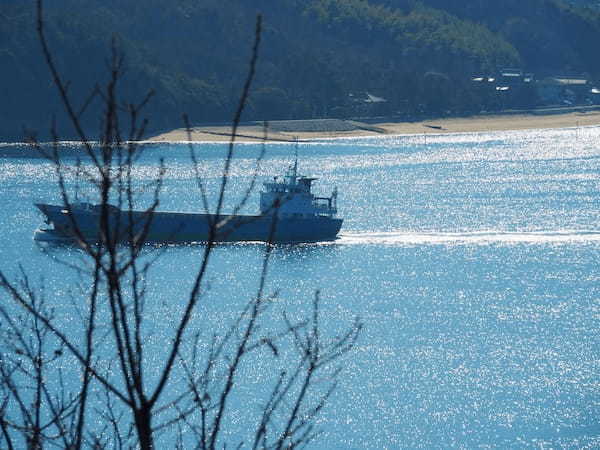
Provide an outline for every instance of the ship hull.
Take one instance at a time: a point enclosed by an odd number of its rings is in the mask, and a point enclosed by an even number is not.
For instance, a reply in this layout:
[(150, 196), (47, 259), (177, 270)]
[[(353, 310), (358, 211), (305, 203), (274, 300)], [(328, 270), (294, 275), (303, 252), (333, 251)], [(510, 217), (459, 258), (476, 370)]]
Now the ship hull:
[[(111, 236), (116, 240), (122, 242), (140, 239), (147, 243), (171, 243), (208, 242), (211, 238), (211, 224), (219, 224), (211, 239), (215, 242), (232, 242), (257, 241), (279, 243), (293, 243), (335, 240), (342, 224), (342, 219), (325, 216), (291, 217), (276, 217), (272, 215), (217, 215), (173, 212), (155, 212), (150, 215), (142, 211), (122, 212), (111, 206), (107, 215)], [(82, 238), (89, 242), (100, 242), (100, 207), (88, 204), (86, 208), (73, 207), (71, 218), (61, 205), (36, 204), (53, 228), (36, 232), (34, 239), (42, 241), (50, 241)], [(80, 232), (80, 237), (74, 232), (74, 223)]]

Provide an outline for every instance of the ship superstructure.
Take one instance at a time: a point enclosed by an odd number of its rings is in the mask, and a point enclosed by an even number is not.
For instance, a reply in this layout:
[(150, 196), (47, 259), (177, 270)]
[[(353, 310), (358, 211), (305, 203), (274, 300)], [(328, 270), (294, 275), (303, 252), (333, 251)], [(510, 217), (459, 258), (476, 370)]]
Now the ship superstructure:
[(289, 167), (284, 177), (275, 177), (273, 181), (264, 183), (264, 189), (260, 194), (260, 214), (265, 215), (272, 214), (276, 212), (279, 218), (299, 218), (322, 217), (333, 218), (337, 213), (337, 189), (335, 189), (330, 197), (316, 197), (312, 192), (312, 182), (317, 179), (297, 175), (297, 160), (293, 165)]

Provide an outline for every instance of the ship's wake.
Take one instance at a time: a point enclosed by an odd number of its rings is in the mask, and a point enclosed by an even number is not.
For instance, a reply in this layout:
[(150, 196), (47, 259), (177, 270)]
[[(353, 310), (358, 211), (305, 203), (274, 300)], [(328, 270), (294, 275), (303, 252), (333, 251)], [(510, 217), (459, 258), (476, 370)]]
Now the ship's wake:
[(509, 232), (499, 231), (454, 232), (414, 232), (410, 231), (341, 233), (335, 244), (350, 245), (395, 245), (462, 244), (466, 245), (473, 244), (517, 244), (521, 243), (536, 244), (554, 243), (558, 244), (600, 242), (600, 231), (572, 230), (553, 231)]

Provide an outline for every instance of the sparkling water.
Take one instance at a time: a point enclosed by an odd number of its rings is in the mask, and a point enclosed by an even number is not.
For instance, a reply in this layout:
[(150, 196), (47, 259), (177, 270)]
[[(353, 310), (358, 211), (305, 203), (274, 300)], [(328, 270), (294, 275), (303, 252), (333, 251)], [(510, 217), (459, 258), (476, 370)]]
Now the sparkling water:
[[(359, 316), (365, 325), (357, 347), (345, 361), (342, 383), (317, 424), (324, 431), (312, 448), (590, 448), (600, 446), (600, 145), (600, 127), (569, 129), (326, 140), (298, 145), (300, 173), (319, 178), (314, 190), (326, 196), (337, 186), (339, 215), (345, 219), (339, 240), (329, 243), (275, 247), (266, 290), (278, 293), (282, 310), (308, 312), (315, 289), (321, 290), (323, 325), (333, 334)], [(65, 320), (69, 320), (67, 294), (77, 278), (63, 262), (79, 262), (75, 250), (61, 247), (44, 252), (31, 239), (42, 218), (32, 203), (59, 201), (54, 171), (49, 164), (37, 158), (0, 158), (0, 190), (1, 270), (14, 276), (21, 264), (33, 279), (42, 279), (55, 299), (64, 298)], [(247, 244), (218, 246), (210, 268), (209, 289), (196, 320), (209, 318), (218, 332), (223, 317), (234, 317), (257, 289), (264, 244)], [(202, 245), (167, 247), (152, 274), (150, 312), (157, 319), (147, 338), (159, 348), (169, 331), (170, 318), (177, 316), (202, 252)], [(148, 146), (133, 175), (140, 186), (154, 179), (160, 157), (164, 157), (167, 171), (160, 209), (198, 212), (202, 207), (187, 146), (178, 144)], [(225, 210), (241, 198), (255, 170), (261, 182), (281, 174), (293, 160), (294, 144), (266, 144), (265, 157), (257, 167), (256, 158), (263, 150), (260, 144), (239, 144), (236, 149)], [(217, 190), (225, 147), (222, 143), (194, 145), (209, 193)], [(258, 211), (258, 193), (254, 191), (244, 212)], [(258, 367), (245, 369), (248, 378), (260, 375)], [(75, 167), (75, 156), (65, 158), (67, 166)], [(141, 206), (152, 194), (140, 193)], [(69, 187), (79, 181), (70, 176)]]

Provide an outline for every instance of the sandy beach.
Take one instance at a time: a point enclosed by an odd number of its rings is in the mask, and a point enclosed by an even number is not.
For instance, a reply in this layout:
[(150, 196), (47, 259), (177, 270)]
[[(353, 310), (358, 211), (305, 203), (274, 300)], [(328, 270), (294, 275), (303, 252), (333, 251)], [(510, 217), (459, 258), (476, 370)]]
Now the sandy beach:
[[(564, 113), (546, 112), (488, 115), (479, 115), (467, 117), (435, 119), (415, 122), (395, 122), (367, 123), (352, 120), (330, 119), (274, 121), (268, 123), (267, 137), (269, 141), (288, 141), (346, 137), (437, 133), (454, 133), (559, 128), (600, 125), (600, 109), (591, 109)], [(191, 141), (219, 142), (228, 141), (231, 136), (231, 126), (205, 126), (192, 128)], [(261, 141), (265, 135), (264, 125), (258, 123), (239, 127), (236, 140), (244, 142)], [(176, 142), (188, 140), (188, 133), (182, 128), (151, 137), (147, 141), (156, 142)]]

